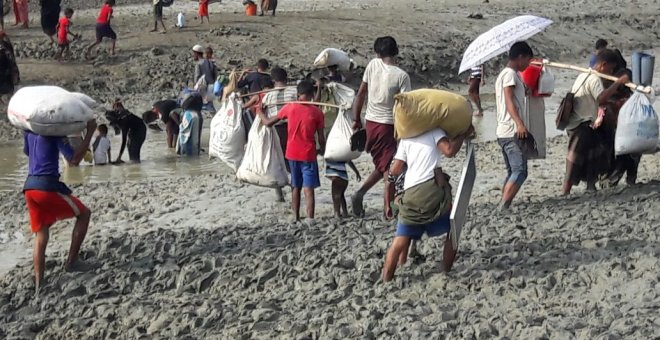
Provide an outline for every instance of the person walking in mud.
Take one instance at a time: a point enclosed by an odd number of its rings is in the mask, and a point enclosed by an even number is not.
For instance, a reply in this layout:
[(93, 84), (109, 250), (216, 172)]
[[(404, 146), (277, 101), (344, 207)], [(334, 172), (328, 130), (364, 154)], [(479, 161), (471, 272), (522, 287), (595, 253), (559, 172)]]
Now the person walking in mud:
[(153, 0), (154, 18), (154, 28), (150, 31), (153, 32), (158, 32), (158, 25), (160, 22), (162, 29), (161, 33), (165, 34), (167, 31), (163, 21), (163, 11), (164, 5), (163, 0)]
[[(366, 132), (367, 136), (366, 151), (371, 154), (375, 168), (361, 187), (352, 197), (352, 209), (355, 216), (364, 216), (363, 201), (364, 195), (381, 180), (385, 178), (397, 147), (397, 142), (394, 137), (394, 120), (393, 115), (394, 95), (411, 90), (411, 82), (408, 74), (396, 65), (396, 57), (399, 52), (398, 46), (394, 38), (388, 36), (377, 38), (374, 44), (374, 49), (377, 55), (367, 66), (353, 107), (354, 117), (353, 130), (362, 129), (361, 111), (366, 100), (367, 102), (366, 119)], [(389, 201), (384, 201), (384, 217), (389, 220), (393, 215)], [(384, 197), (391, 197), (394, 195), (386, 195)]]
[(276, 16), (276, 9), (278, 4), (278, 0), (261, 0), (261, 12), (260, 16), (264, 16), (267, 11), (272, 11), (272, 16)]
[[(453, 158), (460, 149), (465, 139), (474, 134), (474, 128), (470, 127), (466, 132), (452, 139), (441, 129), (435, 129), (416, 137), (402, 139), (399, 144), (397, 152), (387, 177), (386, 195), (393, 193), (395, 184), (399, 176), (406, 170), (403, 186), (403, 193), (397, 197), (397, 205), (399, 210), (397, 227), (395, 237), (387, 253), (383, 270), (382, 277), (385, 282), (392, 280), (397, 267), (406, 264), (409, 248), (411, 241), (420, 240), (422, 235), (426, 234), (430, 237), (448, 234), (450, 226), (451, 196), (451, 188), (448, 182), (449, 178), (440, 167), (442, 157)], [(453, 248), (451, 239), (448, 235), (444, 244), (443, 258), (444, 270), (449, 271), (453, 264), (456, 253)]]
[(474, 116), (480, 117), (483, 116), (483, 109), (481, 104), (480, 95), (480, 86), (483, 86), (485, 82), (484, 66), (483, 65), (471, 68), (469, 79), (468, 78), (469, 89), (468, 91), (470, 99), (474, 102), (477, 108), (477, 112), (474, 112)]
[(49, 239), (49, 229), (56, 221), (65, 219), (76, 218), (68, 257), (65, 263), (65, 271), (84, 270), (84, 265), (78, 261), (79, 251), (87, 233), (91, 215), (91, 211), (80, 201), (64, 183), (60, 182), (59, 163), (60, 152), (70, 164), (79, 164), (88, 150), (93, 135), (97, 127), (95, 119), (87, 122), (86, 133), (82, 143), (74, 150), (64, 137), (41, 136), (29, 131), (24, 132), (24, 152), (28, 157), (28, 174), (23, 190), (30, 218), (31, 230), (35, 235), (33, 254), (35, 281), (35, 290), (38, 295), (43, 284), (45, 268), (45, 254)]

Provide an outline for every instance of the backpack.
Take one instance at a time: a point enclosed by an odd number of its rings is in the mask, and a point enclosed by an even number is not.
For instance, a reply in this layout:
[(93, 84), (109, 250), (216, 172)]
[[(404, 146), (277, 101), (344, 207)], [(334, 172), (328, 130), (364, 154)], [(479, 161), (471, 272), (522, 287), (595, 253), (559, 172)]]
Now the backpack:
[(161, 3), (163, 7), (170, 7), (174, 2), (174, 0), (161, 0)]

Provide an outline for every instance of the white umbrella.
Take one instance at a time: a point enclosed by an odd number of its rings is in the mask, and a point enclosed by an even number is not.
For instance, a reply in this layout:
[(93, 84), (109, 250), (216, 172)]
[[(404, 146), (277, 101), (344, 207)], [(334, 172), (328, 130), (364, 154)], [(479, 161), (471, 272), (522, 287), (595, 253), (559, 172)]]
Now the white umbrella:
[(459, 70), (459, 74), (464, 72), (474, 67), (479, 66), (493, 58), (507, 51), (516, 42), (525, 40), (538, 33), (551, 24), (553, 21), (545, 18), (529, 15), (523, 15), (506, 21), (499, 25), (494, 27), (481, 35), (469, 45), (464, 54)]

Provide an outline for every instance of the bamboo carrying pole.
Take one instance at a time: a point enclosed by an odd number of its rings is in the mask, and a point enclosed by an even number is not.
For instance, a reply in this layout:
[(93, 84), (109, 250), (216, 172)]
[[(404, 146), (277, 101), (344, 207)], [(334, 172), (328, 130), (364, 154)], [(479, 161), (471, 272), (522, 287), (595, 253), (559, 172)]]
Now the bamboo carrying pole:
[(249, 93), (242, 95), (238, 96), (241, 98), (248, 97), (255, 95), (282, 90), (286, 89), (287, 88), (291, 88), (295, 86), (288, 86), (286, 87), (281, 87), (265, 90), (260, 91), (251, 93)]
[[(593, 74), (604, 79), (615, 81), (619, 78), (601, 73), (600, 73), (592, 69), (580, 67), (572, 65), (565, 64), (547, 61), (546, 59), (542, 62), (531, 62), (534, 64), (547, 66), (557, 68), (574, 70), (580, 72)], [(629, 82), (624, 85), (630, 88), (647, 94), (650, 94), (652, 91), (651, 87), (646, 87)]]
[(304, 104), (322, 106), (330, 107), (340, 109), (344, 108), (342, 106), (328, 103), (313, 102), (301, 101), (290, 101), (288, 102), (282, 102), (267, 104), (263, 104), (266, 106), (282, 105), (291, 104)]

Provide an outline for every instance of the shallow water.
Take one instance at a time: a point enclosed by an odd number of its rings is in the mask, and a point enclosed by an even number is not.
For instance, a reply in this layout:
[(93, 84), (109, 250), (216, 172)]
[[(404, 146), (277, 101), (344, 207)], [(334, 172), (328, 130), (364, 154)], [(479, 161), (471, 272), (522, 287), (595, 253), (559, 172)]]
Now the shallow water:
[[(215, 173), (227, 173), (230, 169), (217, 160), (209, 160), (206, 152), (196, 158), (186, 158), (178, 157), (173, 150), (166, 148), (166, 133), (149, 130), (141, 152), (142, 164), (133, 164), (94, 166), (84, 161), (79, 167), (67, 167), (61, 162), (60, 166), (62, 181), (68, 184), (115, 181), (128, 181), (148, 178), (159, 179)], [(0, 192), (14, 191), (20, 189), (25, 179), (27, 172), (27, 159), (22, 150), (22, 143), (16, 143), (0, 145)], [(110, 136), (112, 145), (111, 150), (113, 161), (117, 157), (121, 143), (121, 136)], [(202, 138), (203, 149), (208, 150), (209, 128), (205, 127)], [(123, 160), (128, 162), (128, 150), (124, 151)]]

